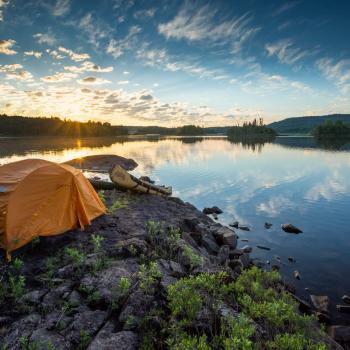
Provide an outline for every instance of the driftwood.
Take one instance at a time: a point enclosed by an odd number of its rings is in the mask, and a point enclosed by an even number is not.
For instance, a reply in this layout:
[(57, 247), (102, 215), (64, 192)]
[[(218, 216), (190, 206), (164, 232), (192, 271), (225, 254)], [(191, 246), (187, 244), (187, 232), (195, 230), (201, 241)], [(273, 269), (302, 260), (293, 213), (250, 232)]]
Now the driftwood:
[(121, 166), (124, 170), (130, 171), (133, 170), (139, 165), (132, 159), (125, 158), (117, 155), (91, 155), (93, 156), (88, 156), (71, 160), (63, 163), (69, 165), (82, 170), (87, 171), (105, 173), (109, 173), (113, 168), (117, 164)]

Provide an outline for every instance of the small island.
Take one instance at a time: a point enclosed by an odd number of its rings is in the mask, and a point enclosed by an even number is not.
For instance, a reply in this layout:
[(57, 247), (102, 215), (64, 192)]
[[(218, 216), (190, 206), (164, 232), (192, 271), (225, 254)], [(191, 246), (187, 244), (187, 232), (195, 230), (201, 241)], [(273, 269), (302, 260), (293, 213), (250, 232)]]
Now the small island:
[(251, 139), (271, 141), (274, 140), (277, 135), (276, 131), (266, 126), (262, 118), (259, 118), (259, 120), (255, 119), (251, 122), (244, 122), (242, 126), (233, 126), (228, 129), (227, 134), (228, 138), (233, 140), (242, 139)]

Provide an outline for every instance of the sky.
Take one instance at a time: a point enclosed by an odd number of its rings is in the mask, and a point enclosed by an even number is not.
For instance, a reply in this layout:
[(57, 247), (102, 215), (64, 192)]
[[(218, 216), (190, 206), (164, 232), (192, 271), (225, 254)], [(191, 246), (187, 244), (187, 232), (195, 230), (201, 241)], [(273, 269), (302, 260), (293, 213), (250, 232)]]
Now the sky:
[(338, 113), (350, 113), (350, 1), (346, 0), (264, 0), (199, 1), (151, 0), (0, 0), (0, 113), (30, 116), (54, 116), (82, 121), (93, 120), (111, 123), (115, 125), (151, 125), (174, 126), (189, 124), (204, 126), (238, 125), (243, 121), (262, 117), (267, 123), (289, 117)]

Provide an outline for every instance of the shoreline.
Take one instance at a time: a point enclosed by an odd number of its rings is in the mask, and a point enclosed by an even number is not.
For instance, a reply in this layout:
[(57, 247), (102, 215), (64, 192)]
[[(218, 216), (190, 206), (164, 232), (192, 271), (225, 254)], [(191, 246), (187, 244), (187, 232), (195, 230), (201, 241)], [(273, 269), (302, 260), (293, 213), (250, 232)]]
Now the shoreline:
[[(138, 349), (144, 331), (139, 325), (128, 326), (128, 316), (144, 317), (146, 312), (142, 305), (150, 299), (150, 304), (166, 300), (167, 288), (182, 278), (203, 273), (215, 274), (224, 271), (233, 280), (237, 279), (243, 270), (253, 264), (248, 251), (237, 247), (238, 236), (234, 231), (216, 222), (189, 203), (173, 197), (167, 198), (150, 195), (141, 195), (116, 190), (104, 192), (104, 199), (111, 212), (96, 219), (84, 231), (74, 230), (58, 236), (40, 238), (40, 241), (31, 243), (13, 254), (13, 260), (20, 259), (24, 265), (19, 267), (19, 273), (25, 277), (25, 288), (17, 299), (8, 299), (0, 308), (1, 346), (9, 345), (9, 349), (20, 349), (19, 342), (21, 337), (29, 342), (38, 342), (47, 339), (55, 345), (55, 349), (74, 349), (81, 340), (82, 331), (88, 332), (89, 336), (83, 349), (111, 349), (105, 343), (109, 338), (122, 343), (126, 341), (131, 345), (124, 349)], [(123, 277), (128, 278), (135, 283), (132, 288), (137, 289), (137, 277), (143, 264), (148, 258), (155, 261), (161, 274), (157, 279), (152, 298), (148, 295), (141, 298), (138, 290), (131, 294), (116, 307), (113, 306), (113, 286)], [(172, 227), (179, 229), (178, 246), (166, 260), (163, 255), (165, 247), (158, 256), (150, 238), (150, 232), (147, 226), (150, 221), (162, 224), (165, 231)], [(328, 344), (330, 349), (343, 349), (325, 335), (324, 341)], [(190, 255), (184, 256), (183, 251), (189, 247), (200, 262), (195, 263)], [(1, 265), (0, 273), (3, 277), (13, 267)], [(285, 284), (282, 288), (292, 293), (292, 288)], [(306, 303), (300, 300), (300, 306), (305, 307)]]

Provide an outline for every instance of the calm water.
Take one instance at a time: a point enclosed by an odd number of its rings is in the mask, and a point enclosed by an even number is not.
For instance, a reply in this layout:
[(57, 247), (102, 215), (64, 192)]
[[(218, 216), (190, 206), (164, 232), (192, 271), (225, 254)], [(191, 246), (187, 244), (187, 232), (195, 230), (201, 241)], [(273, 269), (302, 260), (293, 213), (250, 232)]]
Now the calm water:
[[(274, 143), (244, 145), (240, 143), (232, 143), (222, 137), (211, 138), (180, 138), (119, 140), (106, 138), (76, 140), (68, 139), (0, 138), (0, 164), (6, 163), (26, 158), (42, 158), (55, 161), (63, 161), (81, 156), (96, 154), (116, 154), (135, 159), (140, 165), (133, 173), (137, 175), (148, 175), (158, 182), (173, 186), (174, 194), (192, 203), (201, 209), (206, 206), (216, 205), (224, 210), (224, 214), (220, 215), (219, 222), (227, 224), (236, 220), (250, 227), (250, 232), (238, 231), (240, 238), (250, 239), (247, 244), (253, 246), (253, 257), (277, 263), (274, 257), (279, 256), (282, 261), (281, 272), (296, 284), (299, 295), (308, 296), (305, 287), (310, 288), (310, 293), (330, 295), (332, 302), (332, 307), (341, 302), (341, 295), (350, 293), (350, 279), (348, 275), (350, 268), (350, 145), (317, 145), (312, 138), (278, 137)], [(290, 222), (302, 229), (303, 233), (299, 235), (287, 234), (281, 230), (280, 224)], [(301, 275), (301, 281), (295, 281), (292, 274), (297, 268)], [(257, 244), (268, 246), (272, 251), (265, 251), (255, 248)], [(264, 221), (272, 222), (273, 226), (269, 231), (264, 228)], [(293, 256), (297, 260), (296, 264), (288, 263), (287, 256)]]

